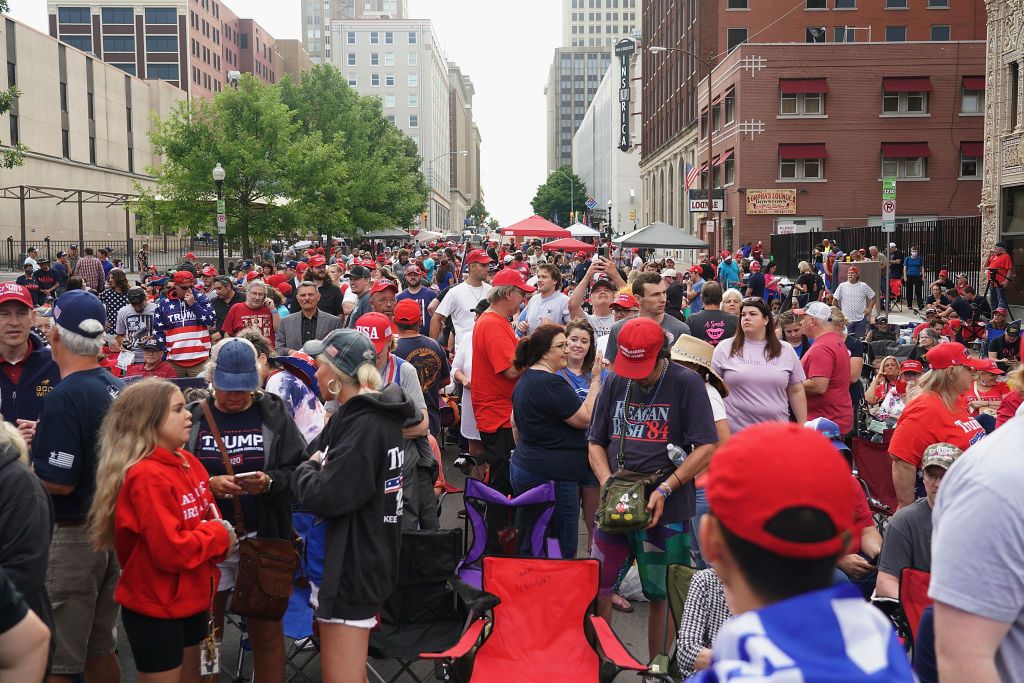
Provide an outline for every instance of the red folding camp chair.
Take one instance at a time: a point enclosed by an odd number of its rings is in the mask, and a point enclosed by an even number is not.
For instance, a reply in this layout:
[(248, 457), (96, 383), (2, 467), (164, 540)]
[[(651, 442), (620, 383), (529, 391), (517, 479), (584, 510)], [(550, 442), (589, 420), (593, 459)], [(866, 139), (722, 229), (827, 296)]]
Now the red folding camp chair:
[(912, 638), (916, 640), (921, 617), (925, 609), (933, 602), (928, 595), (928, 591), (930, 583), (930, 573), (906, 567), (901, 570), (899, 593), (901, 607)]
[(606, 621), (594, 614), (599, 581), (599, 563), (592, 559), (575, 560), (497, 557), (483, 557), (482, 588), (501, 600), (493, 609), (490, 618), (482, 617), (471, 623), (458, 644), (443, 653), (424, 653), (420, 657), (449, 660), (458, 671), (471, 666), (471, 672), (465, 680), (475, 683), (549, 683), (554, 680), (563, 683), (608, 681), (623, 670), (646, 671), (647, 667), (632, 657), (614, 634)]
[(854, 473), (865, 489), (868, 496), (868, 502), (873, 514), (893, 515), (898, 506), (898, 502), (892, 478), (892, 462), (886, 445), (857, 437), (852, 437), (852, 456), (855, 469)]

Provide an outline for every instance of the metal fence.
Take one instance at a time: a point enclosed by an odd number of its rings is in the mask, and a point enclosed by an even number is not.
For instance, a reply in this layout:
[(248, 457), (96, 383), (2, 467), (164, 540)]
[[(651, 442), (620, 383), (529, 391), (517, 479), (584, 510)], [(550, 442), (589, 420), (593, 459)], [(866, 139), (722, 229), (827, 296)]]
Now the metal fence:
[(835, 240), (843, 252), (877, 245), (884, 255), (890, 242), (895, 242), (906, 256), (911, 246), (916, 246), (924, 260), (925, 283), (935, 280), (940, 269), (947, 269), (952, 273), (963, 273), (977, 290), (983, 283), (981, 268), (981, 216), (968, 217), (940, 219), (916, 223), (898, 224), (895, 233), (885, 233), (880, 226), (868, 226), (782, 235), (772, 235), (771, 240), (771, 255), (778, 264), (779, 273), (796, 277), (798, 263), (805, 260), (810, 262), (814, 248), (820, 246), (824, 239)]
[[(137, 250), (145, 244), (148, 264), (156, 266), (161, 271), (180, 264), (187, 253), (193, 253), (199, 263), (208, 262), (216, 266), (218, 258), (217, 239), (207, 237), (142, 235), (128, 240), (86, 241), (82, 243), (72, 240), (52, 240), (48, 238), (26, 241), (26, 248), (37, 247), (40, 257), (55, 260), (59, 251), (68, 251), (72, 245), (78, 245), (80, 256), (86, 247), (91, 247), (96, 253), (101, 248), (109, 248), (111, 261), (121, 260), (124, 268), (129, 272), (137, 272)], [(20, 272), (26, 255), (20, 249), (20, 242), (9, 236), (0, 255), (0, 269)], [(238, 261), (241, 257), (241, 246), (239, 241), (225, 240), (225, 261)]]

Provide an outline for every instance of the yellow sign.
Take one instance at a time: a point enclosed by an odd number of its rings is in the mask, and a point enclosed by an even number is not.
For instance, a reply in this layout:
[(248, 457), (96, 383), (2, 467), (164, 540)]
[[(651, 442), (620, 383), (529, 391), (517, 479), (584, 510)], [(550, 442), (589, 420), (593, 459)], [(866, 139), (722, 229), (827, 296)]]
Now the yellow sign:
[(793, 215), (797, 214), (796, 189), (747, 189), (746, 194), (746, 215)]

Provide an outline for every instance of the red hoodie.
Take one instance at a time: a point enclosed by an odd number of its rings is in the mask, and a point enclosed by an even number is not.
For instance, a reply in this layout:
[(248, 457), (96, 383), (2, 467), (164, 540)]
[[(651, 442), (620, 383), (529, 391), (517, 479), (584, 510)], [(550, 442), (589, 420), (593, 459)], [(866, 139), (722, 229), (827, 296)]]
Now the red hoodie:
[(174, 619), (192, 616), (209, 609), (219, 577), (217, 562), (223, 559), (228, 549), (229, 534), (222, 524), (211, 521), (216, 515), (216, 507), (208, 488), (209, 475), (201, 463), (191, 454), (181, 449), (176, 454), (158, 446), (151, 454), (129, 468), (115, 508), (115, 549), (122, 571), (114, 596), (116, 601), (130, 610), (153, 618)]

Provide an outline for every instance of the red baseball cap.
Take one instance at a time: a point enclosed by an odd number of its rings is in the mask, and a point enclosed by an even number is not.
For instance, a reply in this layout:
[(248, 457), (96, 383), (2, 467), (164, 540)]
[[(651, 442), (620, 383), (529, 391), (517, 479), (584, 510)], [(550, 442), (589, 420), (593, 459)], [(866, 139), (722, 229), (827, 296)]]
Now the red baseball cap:
[(25, 287), (11, 282), (0, 283), (0, 304), (10, 301), (15, 301), (21, 303), (30, 308), (34, 307), (31, 295)]
[(1007, 315), (1007, 309), (1003, 307), (998, 307), (993, 310), (993, 315), (999, 314), (1005, 316)]
[(403, 299), (396, 304), (394, 311), (394, 320), (398, 323), (412, 325), (421, 323), (421, 309), (419, 304), (414, 299)]
[(412, 264), (406, 267), (406, 275), (414, 274), (417, 275), (422, 275), (423, 271), (415, 264)]
[(478, 263), (486, 264), (492, 262), (492, 260), (486, 252), (482, 250), (474, 250), (469, 252), (465, 259), (467, 264)]
[(391, 327), (391, 322), (384, 314), (373, 312), (362, 315), (356, 322), (355, 329), (367, 336), (374, 346), (376, 353), (381, 353), (390, 344), (393, 334)]
[(848, 273), (853, 272), (851, 273), (859, 274), (859, 268), (856, 266), (850, 266), (848, 269)]
[(988, 366), (987, 360), (971, 358), (965, 347), (957, 342), (946, 342), (937, 345), (927, 352), (926, 358), (932, 370), (947, 369), (957, 365), (976, 370), (985, 370)]
[(314, 267), (319, 267), (326, 266), (327, 262), (325, 257), (321, 255), (312, 255), (308, 260), (309, 266)]
[(651, 374), (658, 360), (659, 353), (665, 342), (665, 334), (660, 324), (649, 318), (634, 318), (627, 321), (620, 330), (617, 337), (617, 351), (614, 363), (614, 370), (618, 375), (635, 380), (645, 379)]
[(939, 271), (939, 275), (942, 276), (948, 276), (948, 270), (946, 269), (942, 269), (940, 270)]
[(285, 282), (280, 282), (272, 286), (285, 296), (291, 293), (293, 289), (289, 283)]
[(916, 360), (909, 359), (902, 362), (899, 367), (900, 373), (909, 372), (920, 374), (924, 372), (923, 364)]
[(629, 293), (621, 293), (616, 296), (611, 305), (612, 306), (618, 306), (622, 308), (630, 309), (639, 307), (638, 303), (633, 295)]
[(299, 262), (296, 266), (295, 268), (298, 273), (301, 273), (308, 269), (309, 265), (308, 263), (304, 262)]
[(251, 281), (260, 277), (261, 277), (261, 275), (255, 271), (250, 271), (250, 272), (246, 274), (246, 281)]
[(700, 265), (694, 264), (696, 265), (692, 265), (689, 269), (688, 272), (692, 272), (703, 273), (703, 271)]
[[(706, 493), (711, 511), (727, 530), (738, 537), (774, 554), (797, 559), (824, 558), (844, 552), (848, 546), (854, 530), (855, 501), (849, 466), (829, 440), (817, 431), (794, 424), (773, 422), (753, 425), (739, 432), (715, 453), (708, 470)], [(826, 514), (836, 529), (831, 538), (814, 542), (790, 541), (775, 535), (766, 528), (777, 515), (791, 508), (811, 508)]]
[(174, 273), (173, 280), (176, 285), (194, 284), (196, 279), (193, 273), (187, 270), (179, 270)]
[(722, 258), (726, 258), (731, 256), (731, 252), (728, 250), (724, 250), (721, 254)]
[(398, 285), (395, 281), (385, 278), (381, 278), (375, 281), (374, 281), (371, 287), (371, 294), (381, 292), (389, 289), (393, 289), (397, 295), (399, 289)]
[(988, 358), (988, 366), (982, 369), (982, 371), (987, 372), (991, 374), (1000, 375), (1004, 374), (1004, 372), (999, 366), (996, 361)]
[(206, 277), (216, 277), (218, 274), (217, 270), (211, 266), (208, 266), (202, 270), (202, 275)]
[(521, 274), (517, 269), (511, 268), (500, 270), (494, 277), (491, 283), (492, 287), (505, 286), (512, 286), (516, 287), (525, 293), (531, 293), (536, 291), (534, 287), (526, 283)]
[(584, 251), (580, 251), (576, 253), (576, 257), (579, 258), (586, 258), (588, 254)]
[(321, 246), (316, 248), (316, 253), (321, 255), (325, 254), (325, 250), (324, 247)]
[(753, 273), (754, 272), (760, 271), (761, 267), (761, 264), (757, 261), (755, 260), (750, 263), (750, 269)]
[(185, 256), (185, 258), (191, 260), (191, 259), (195, 259), (195, 254), (192, 252), (187, 252)]

